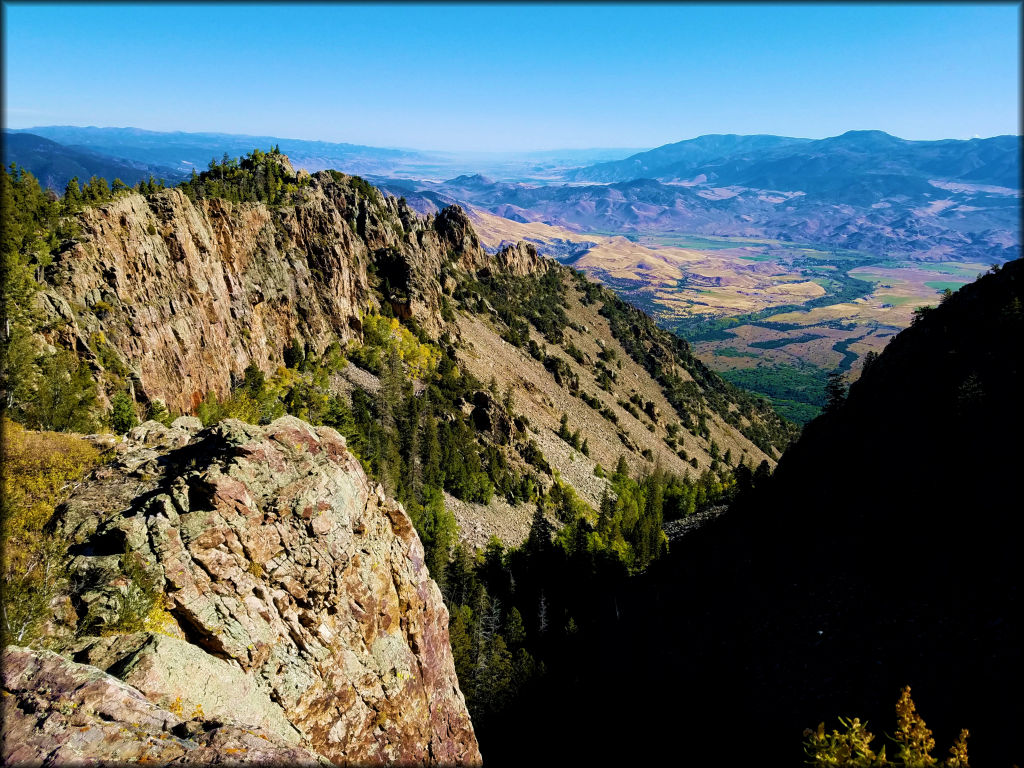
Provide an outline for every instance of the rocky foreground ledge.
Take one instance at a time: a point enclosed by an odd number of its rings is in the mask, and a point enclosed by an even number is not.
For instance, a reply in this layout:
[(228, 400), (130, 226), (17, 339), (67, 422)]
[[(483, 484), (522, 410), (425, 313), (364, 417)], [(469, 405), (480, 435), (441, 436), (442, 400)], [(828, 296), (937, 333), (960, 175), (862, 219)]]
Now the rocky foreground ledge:
[(47, 644), (59, 652), (10, 647), (3, 654), (4, 764), (101, 762), (339, 764), (480, 764), (479, 748), (456, 676), (448, 638), (448, 612), (424, 564), (422, 546), (403, 508), (370, 483), (338, 433), (286, 416), (263, 428), (230, 419), (204, 431), (197, 419), (179, 418), (169, 429), (152, 421), (134, 429), (116, 449), (114, 460), (94, 472), (57, 513), (52, 530), (71, 544), (70, 587), (57, 609)]

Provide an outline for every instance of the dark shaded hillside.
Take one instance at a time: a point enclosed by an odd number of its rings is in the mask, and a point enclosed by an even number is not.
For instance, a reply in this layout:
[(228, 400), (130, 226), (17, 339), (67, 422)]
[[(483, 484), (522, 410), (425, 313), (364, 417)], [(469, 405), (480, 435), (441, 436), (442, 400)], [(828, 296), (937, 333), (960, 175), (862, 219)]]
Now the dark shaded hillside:
[[(607, 598), (603, 625), (589, 637), (590, 653), (550, 689), (561, 691), (555, 702), (535, 701), (520, 714), (531, 722), (559, 722), (560, 743), (522, 747), (581, 760), (737, 765), (802, 764), (802, 730), (824, 720), (832, 728), (838, 715), (867, 719), (880, 747), (894, 727), (893, 706), (902, 685), (912, 685), (918, 708), (934, 731), (940, 760), (961, 727), (969, 728), (972, 764), (1003, 766), (1021, 762), (1021, 613), (1017, 483), (1024, 453), (1021, 448), (1024, 263), (1017, 260), (965, 287), (895, 338), (852, 389), (844, 406), (813, 421), (783, 458), (772, 481), (749, 496), (729, 514), (674, 545), (671, 554), (629, 590)], [(501, 755), (511, 763), (529, 753)]]
[(194, 167), (198, 170), (206, 168), (211, 157), (219, 159), (224, 152), (234, 156), (243, 154), (255, 146), (280, 145), (296, 164), (301, 160), (305, 166), (313, 170), (329, 167), (345, 167), (351, 169), (358, 165), (363, 170), (388, 159), (396, 160), (416, 153), (349, 144), (281, 139), (275, 137), (212, 133), (160, 132), (128, 127), (124, 128), (63, 126), (44, 126), (31, 129), (34, 134), (83, 151), (93, 151), (148, 164), (156, 164), (175, 168), (184, 176)]
[(69, 147), (41, 136), (19, 132), (5, 132), (3, 139), (3, 161), (5, 166), (14, 163), (27, 169), (38, 178), (43, 186), (59, 192), (63, 191), (71, 178), (78, 177), (83, 184), (93, 176), (104, 178), (111, 183), (116, 177), (130, 186), (151, 177), (177, 180), (184, 177), (185, 173), (169, 167), (113, 156), (82, 147)]

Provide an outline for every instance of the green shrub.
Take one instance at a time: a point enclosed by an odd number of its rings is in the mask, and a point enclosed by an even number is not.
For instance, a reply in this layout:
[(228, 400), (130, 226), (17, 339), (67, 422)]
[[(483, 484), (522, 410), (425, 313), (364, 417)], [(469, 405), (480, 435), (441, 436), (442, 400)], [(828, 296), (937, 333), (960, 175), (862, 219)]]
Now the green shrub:
[(138, 424), (138, 420), (134, 402), (127, 392), (119, 391), (111, 400), (110, 426), (117, 435), (126, 433)]

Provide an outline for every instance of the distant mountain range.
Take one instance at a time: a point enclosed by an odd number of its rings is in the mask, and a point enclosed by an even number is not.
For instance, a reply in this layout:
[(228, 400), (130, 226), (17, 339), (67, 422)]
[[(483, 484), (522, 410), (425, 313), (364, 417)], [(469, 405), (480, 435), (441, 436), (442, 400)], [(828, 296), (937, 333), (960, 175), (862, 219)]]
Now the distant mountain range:
[(742, 152), (757, 152), (807, 143), (812, 140), (766, 135), (710, 134), (666, 145), (619, 160), (588, 166), (567, 174), (567, 181), (609, 182), (623, 181), (641, 178), (659, 178), (667, 174), (676, 174), (680, 168), (688, 168)]
[(613, 233), (673, 232), (706, 235), (766, 237), (904, 258), (975, 260), (993, 264), (1020, 256), (1020, 136), (1004, 136), (971, 140), (909, 141), (878, 131), (853, 131), (822, 140), (764, 135), (706, 135), (637, 153), (624, 149), (561, 150), (524, 153), (445, 153), (271, 137), (213, 133), (165, 133), (126, 128), (49, 126), (5, 133), (4, 163), (17, 162), (59, 190), (71, 176), (117, 176), (130, 184), (151, 174), (173, 180), (205, 168), (212, 158), (241, 155), (256, 147), (279, 146), (296, 167), (313, 171), (330, 168), (364, 176), (426, 213), (456, 202), (520, 222), (539, 221), (584, 232)]
[(566, 183), (533, 184), (493, 180), (480, 175), (459, 176), (441, 184), (407, 183), (378, 177), (377, 182), (424, 210), (457, 201), (518, 222), (539, 221), (584, 232), (625, 233), (673, 232), (708, 235), (766, 237), (907, 258), (976, 260), (991, 264), (1020, 256), (1020, 137), (1006, 136), (972, 140), (906, 141), (879, 131), (852, 131), (833, 138), (812, 140), (772, 136), (711, 135), (669, 145), (617, 161), (587, 166), (565, 173)]
[[(483, 172), (502, 179), (541, 180), (561, 178), (565, 170), (627, 156), (637, 149), (574, 149), (511, 153), (457, 153), (385, 148), (353, 144), (303, 140), (278, 137), (216, 133), (158, 132), (132, 128), (110, 128), (63, 126), (45, 126), (8, 132), (10, 136), (30, 134), (56, 142), (72, 150), (96, 153), (135, 162), (175, 169), (180, 174), (189, 175), (192, 169), (204, 170), (211, 159), (220, 160), (225, 153), (232, 157), (240, 156), (256, 148), (266, 149), (275, 144), (289, 157), (294, 167), (313, 172), (330, 168), (353, 174), (404, 178), (441, 180), (466, 173)], [(32, 165), (20, 159), (20, 147), (9, 156), (32, 170)]]
[(46, 187), (62, 192), (71, 178), (76, 177), (83, 184), (94, 175), (104, 178), (110, 182), (117, 178), (129, 185), (150, 177), (163, 178), (170, 182), (184, 178), (188, 174), (180, 169), (124, 157), (117, 157), (86, 147), (67, 146), (39, 135), (29, 133), (8, 131), (4, 133), (3, 160), (5, 166), (14, 163), (29, 170)]
[[(907, 191), (917, 191), (932, 178), (1019, 189), (1020, 171), (1020, 137), (1007, 135), (984, 139), (929, 141), (907, 141), (880, 131), (850, 131), (839, 136), (818, 140), (771, 136), (708, 135), (664, 146), (622, 160), (584, 167), (567, 175), (569, 181), (612, 182), (651, 178), (666, 182), (683, 182), (787, 191), (803, 191), (808, 194), (856, 196), (874, 191), (898, 192), (898, 180), (903, 180)], [(852, 177), (859, 181), (852, 190), (847, 186)]]

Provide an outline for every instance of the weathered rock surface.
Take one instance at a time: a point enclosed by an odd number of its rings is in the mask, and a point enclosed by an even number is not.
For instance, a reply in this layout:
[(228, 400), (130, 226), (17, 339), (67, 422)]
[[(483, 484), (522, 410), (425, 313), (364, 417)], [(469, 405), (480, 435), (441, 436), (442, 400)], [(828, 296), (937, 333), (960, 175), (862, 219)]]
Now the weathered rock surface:
[(233, 725), (199, 710), (185, 711), (173, 702), (170, 709), (159, 706), (133, 687), (92, 666), (76, 663), (56, 653), (12, 646), (4, 650), (2, 674), (3, 758), (4, 765), (123, 764), (134, 762), (154, 764), (234, 764), (245, 763), (314, 766), (324, 762), (307, 749), (282, 741), (263, 729)]
[(193, 202), (176, 188), (149, 195), (130, 194), (78, 215), (80, 233), (47, 269), (47, 287), (39, 296), (40, 310), (55, 322), (45, 341), (77, 350), (98, 370), (107, 370), (131, 383), (137, 400), (162, 399), (174, 412), (191, 413), (209, 390), (223, 398), (251, 362), (270, 373), (283, 362), (283, 350), (295, 337), (319, 354), (331, 343), (360, 337), (360, 314), (388, 302), (397, 316), (413, 315), (432, 334), (441, 330), (441, 301), (447, 270), (513, 269), (518, 275), (544, 266), (535, 251), (511, 249), (505, 256), (492, 257), (483, 250), (466, 214), (456, 205), (435, 216), (420, 217), (403, 202), (338, 174), (319, 172), (310, 178), (297, 204), (272, 208), (260, 203), (233, 203), (215, 198)]
[[(448, 612), (424, 564), (422, 546), (405, 511), (369, 481), (337, 432), (286, 416), (263, 428), (229, 420), (202, 431), (196, 419), (180, 418), (169, 428), (150, 421), (131, 431), (113, 459), (72, 495), (54, 520), (54, 531), (71, 544), (71, 601), (77, 618), (52, 634), (64, 654), (98, 675), (114, 676), (162, 712), (172, 707), (265, 735), (278, 748), (302, 749), (338, 763), (479, 764), (480, 754), (456, 675), (448, 638)], [(149, 618), (131, 623), (140, 603)]]

